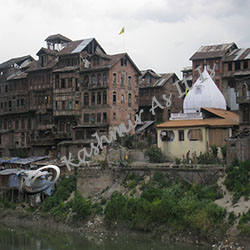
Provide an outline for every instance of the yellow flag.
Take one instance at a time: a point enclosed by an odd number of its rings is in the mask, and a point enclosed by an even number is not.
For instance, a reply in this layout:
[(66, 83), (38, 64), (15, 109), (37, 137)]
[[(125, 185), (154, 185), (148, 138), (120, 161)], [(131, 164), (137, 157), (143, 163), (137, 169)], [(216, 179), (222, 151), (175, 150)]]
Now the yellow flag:
[(185, 92), (185, 96), (186, 96), (188, 92), (186, 87)]
[(119, 35), (123, 34), (125, 32), (125, 28), (123, 27), (120, 32)]

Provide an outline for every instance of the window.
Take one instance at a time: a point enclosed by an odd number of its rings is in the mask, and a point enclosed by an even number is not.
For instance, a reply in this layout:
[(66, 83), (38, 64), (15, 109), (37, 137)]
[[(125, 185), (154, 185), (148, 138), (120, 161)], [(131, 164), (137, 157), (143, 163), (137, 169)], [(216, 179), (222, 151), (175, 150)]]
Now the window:
[(184, 130), (178, 130), (178, 140), (180, 141), (184, 141)]
[(97, 113), (97, 123), (101, 123), (101, 113)]
[(243, 67), (244, 69), (248, 69), (248, 61), (244, 61), (243, 63)]
[(86, 93), (84, 95), (84, 105), (87, 106), (89, 105), (89, 95), (90, 94)]
[(128, 95), (128, 105), (131, 106), (132, 102), (132, 94), (130, 92)]
[(59, 125), (59, 131), (64, 132), (64, 122), (60, 122)]
[(67, 108), (68, 110), (72, 110), (73, 106), (72, 105), (72, 100), (69, 100), (67, 103)]
[(113, 120), (116, 120), (116, 114), (117, 113), (113, 112)]
[(93, 74), (92, 73), (91, 78), (92, 87), (94, 87), (96, 83), (96, 76), (97, 75)]
[(240, 70), (240, 62), (235, 62), (235, 70)]
[(202, 133), (201, 129), (190, 129), (188, 132), (188, 139), (191, 141), (201, 141), (203, 140)]
[(232, 71), (232, 62), (229, 62), (228, 65), (228, 71)]
[(103, 114), (103, 121), (104, 123), (107, 122), (107, 113), (105, 111)]
[(75, 78), (75, 91), (79, 91), (79, 87), (78, 78)]
[(5, 85), (5, 90), (6, 94), (8, 91), (8, 87), (9, 86)]
[(136, 95), (135, 98), (135, 103), (138, 103), (138, 95)]
[(62, 110), (65, 110), (65, 101), (62, 101)]
[(22, 97), (21, 102), (21, 106), (24, 106), (24, 99)]
[(127, 64), (127, 60), (124, 58), (122, 58), (121, 61), (121, 66), (126, 66)]
[(59, 75), (57, 73), (55, 76), (55, 88), (59, 88)]
[(98, 92), (97, 95), (97, 104), (100, 105), (101, 103), (101, 92)]
[(121, 95), (121, 103), (124, 103), (124, 95)]
[(8, 122), (8, 129), (12, 129), (12, 121), (10, 119)]
[(28, 129), (32, 129), (32, 125), (30, 117), (28, 120), (28, 126), (27, 124), (28, 128)]
[(113, 87), (116, 87), (116, 73), (114, 73), (113, 76)]
[(245, 105), (244, 104), (242, 111), (243, 109), (243, 122), (249, 122), (249, 115), (250, 109), (249, 111), (249, 106)]
[(75, 135), (75, 139), (79, 140), (80, 139), (84, 139), (85, 137), (85, 135), (84, 130), (76, 130)]
[(24, 129), (25, 129), (25, 122), (23, 118), (21, 121), (21, 128)]
[(72, 88), (72, 78), (69, 78), (68, 81), (68, 87), (71, 88)]
[(18, 130), (19, 128), (19, 121), (17, 119), (15, 122), (15, 129)]
[(8, 106), (10, 109), (12, 106), (12, 101), (9, 101)]
[(91, 113), (93, 114), (90, 114), (90, 121), (91, 123), (95, 123), (95, 113)]
[(84, 87), (88, 87), (89, 83), (89, 77), (90, 76), (86, 75), (84, 77), (83, 83)]
[(95, 93), (92, 93), (91, 96), (91, 104), (94, 105), (95, 105)]
[(161, 131), (160, 136), (161, 140), (164, 141), (173, 141), (174, 139), (174, 132), (171, 130), (167, 130), (169, 131)]
[(65, 79), (61, 79), (61, 88), (65, 88), (66, 86), (65, 87), (66, 83), (65, 85)]
[(89, 114), (84, 114), (84, 123), (88, 124), (89, 122)]
[(125, 75), (121, 74), (120, 79), (121, 88), (124, 88), (125, 86), (124, 80), (124, 76)]
[(75, 110), (79, 110), (79, 101), (75, 101)]
[(220, 66), (219, 62), (216, 62), (215, 66), (215, 70), (219, 71), (218, 70), (220, 69)]
[(103, 84), (106, 85), (107, 83), (107, 72), (104, 72), (103, 75)]
[(132, 79), (130, 75), (128, 78), (128, 88), (131, 89), (132, 85)]
[(113, 104), (116, 104), (116, 100), (117, 102), (116, 97), (116, 92), (114, 90), (113, 95)]
[(100, 88), (101, 84), (101, 74), (99, 72), (97, 75), (97, 86), (99, 86)]
[(105, 90), (103, 93), (103, 104), (107, 104), (107, 92)]

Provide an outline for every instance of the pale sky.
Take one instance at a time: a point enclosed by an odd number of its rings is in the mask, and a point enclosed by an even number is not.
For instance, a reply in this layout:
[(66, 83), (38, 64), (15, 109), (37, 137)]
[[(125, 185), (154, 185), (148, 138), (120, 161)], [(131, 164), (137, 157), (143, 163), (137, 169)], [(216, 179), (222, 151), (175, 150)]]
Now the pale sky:
[[(212, 1), (200, 0), (84, 0), (1, 0), (0, 5), (1, 14), (0, 16), (1, 30), (0, 63), (12, 58), (29, 54), (37, 59), (36, 54), (40, 48), (46, 46), (44, 40), (50, 35), (59, 33), (73, 40), (95, 37), (109, 55), (126, 51), (141, 70), (150, 68), (158, 73), (175, 72), (180, 76), (180, 71), (183, 67), (191, 65), (190, 57), (201, 45), (205, 45), (235, 42), (241, 48), (250, 47), (250, 34), (249, 30), (250, 20), (250, 0), (216, 0)], [(119, 36), (119, 32), (125, 25), (125, 34)]]

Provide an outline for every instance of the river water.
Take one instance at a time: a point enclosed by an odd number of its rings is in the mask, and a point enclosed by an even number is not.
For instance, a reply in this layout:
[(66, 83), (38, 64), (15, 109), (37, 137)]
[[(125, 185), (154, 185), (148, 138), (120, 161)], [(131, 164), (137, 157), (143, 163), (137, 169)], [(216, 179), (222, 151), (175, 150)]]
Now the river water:
[(212, 248), (204, 247), (200, 247), (192, 245), (186, 244), (172, 244), (163, 243), (159, 240), (155, 239), (150, 239), (145, 236), (122, 236), (113, 238), (98, 240), (84, 237), (77, 234), (50, 233), (41, 231), (36, 231), (17, 228), (19, 229), (7, 228), (0, 224), (0, 250), (62, 250), (66, 249), (75, 250), (144, 250), (207, 250)]

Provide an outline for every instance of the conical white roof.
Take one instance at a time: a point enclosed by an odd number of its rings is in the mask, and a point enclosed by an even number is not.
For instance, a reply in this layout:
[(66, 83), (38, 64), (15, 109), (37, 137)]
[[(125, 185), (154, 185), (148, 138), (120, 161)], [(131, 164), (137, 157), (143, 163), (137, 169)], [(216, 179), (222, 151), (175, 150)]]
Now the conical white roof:
[(201, 107), (208, 108), (214, 108), (226, 110), (226, 103), (225, 99), (223, 95), (214, 82), (207, 71), (206, 67), (204, 67), (204, 70), (193, 86), (193, 87), (188, 93), (184, 100), (183, 106), (184, 112), (185, 113), (190, 113), (199, 112)]

